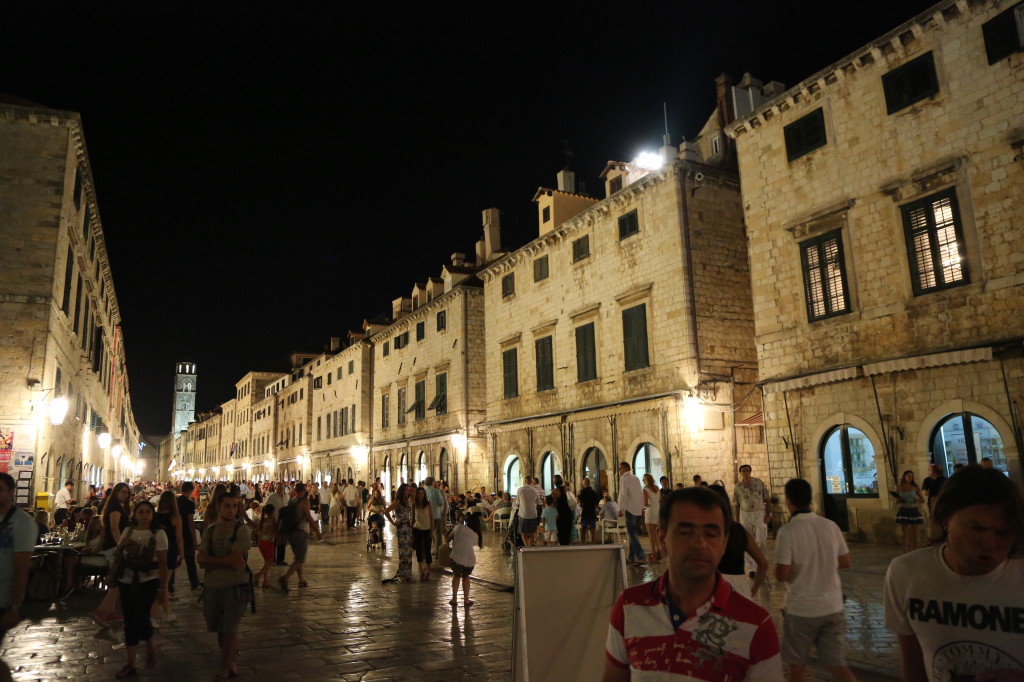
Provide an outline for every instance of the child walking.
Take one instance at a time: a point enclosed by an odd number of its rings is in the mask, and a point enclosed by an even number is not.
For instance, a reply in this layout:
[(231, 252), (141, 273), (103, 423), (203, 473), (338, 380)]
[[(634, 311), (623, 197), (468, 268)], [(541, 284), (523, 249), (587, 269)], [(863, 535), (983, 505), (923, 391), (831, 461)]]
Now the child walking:
[(467, 608), (474, 603), (470, 598), (470, 577), (476, 562), (475, 547), (483, 548), (483, 538), (480, 525), (480, 513), (467, 514), (465, 523), (455, 526), (446, 539), (446, 544), (451, 544), (450, 565), (453, 575), (453, 595), (449, 603), (453, 606), (457, 606), (460, 580), (462, 585), (464, 604)]
[(257, 528), (258, 546), (260, 553), (264, 560), (264, 564), (255, 577), (256, 581), (262, 579), (262, 587), (266, 588), (270, 586), (268, 581), (269, 569), (274, 564), (276, 528), (275, 508), (271, 503), (263, 506)]

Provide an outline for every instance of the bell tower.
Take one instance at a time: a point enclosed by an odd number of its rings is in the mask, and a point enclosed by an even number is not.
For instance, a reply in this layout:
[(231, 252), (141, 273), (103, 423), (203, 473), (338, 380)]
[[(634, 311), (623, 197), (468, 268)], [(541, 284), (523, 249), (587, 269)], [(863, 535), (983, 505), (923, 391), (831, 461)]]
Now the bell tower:
[(194, 421), (197, 378), (196, 365), (190, 362), (179, 362), (176, 366), (172, 411), (171, 433), (175, 435), (181, 431), (187, 429), (189, 423)]

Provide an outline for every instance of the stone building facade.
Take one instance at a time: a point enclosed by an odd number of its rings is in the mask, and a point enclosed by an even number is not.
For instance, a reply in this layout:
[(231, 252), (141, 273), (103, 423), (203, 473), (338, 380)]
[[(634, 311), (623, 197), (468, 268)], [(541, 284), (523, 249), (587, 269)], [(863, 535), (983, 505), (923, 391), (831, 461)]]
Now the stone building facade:
[(332, 339), (330, 350), (316, 359), (310, 371), (312, 375), (310, 461), (310, 478), (319, 483), (341, 479), (365, 480), (368, 475), (367, 456), (369, 450), (372, 390), (372, 349), (362, 334), (350, 333), (347, 339), (349, 346), (342, 348), (339, 339)]
[(925, 477), (931, 464), (975, 463), (986, 457), (1015, 480), (1021, 480), (1021, 402), (1024, 395), (1024, 198), (1024, 58), (1020, 4), (944, 1), (766, 103), (727, 128), (737, 146), (748, 232), (757, 345), (773, 488), (779, 490), (786, 479), (800, 475), (813, 483), (820, 508), (858, 539), (896, 540), (891, 491), (905, 469)]
[(557, 189), (539, 189), (534, 198), (538, 205), (539, 238), (482, 268), (486, 335), (487, 419), (484, 427), (490, 439), (489, 481), (496, 488), (515, 491), (526, 474), (538, 475), (545, 490), (556, 473), (578, 488), (585, 476), (595, 485), (617, 492), (617, 461), (629, 461), (636, 471), (681, 481), (697, 473), (709, 479), (732, 480), (736, 459), (758, 457), (763, 447), (740, 434), (735, 424), (760, 412), (748, 277), (738, 179), (733, 170), (701, 163), (697, 145), (689, 144), (677, 160), (673, 150), (662, 150), (670, 161), (660, 170), (611, 161), (603, 172), (607, 196), (601, 201), (575, 193), (572, 174), (562, 171)]
[(476, 428), (485, 415), (483, 360), (484, 326), (483, 295), (480, 281), (475, 277), (476, 267), (457, 252), (438, 278), (414, 286), (410, 296), (394, 300), (390, 324), (371, 328), (372, 358), (373, 436), (369, 459), (370, 476), (380, 476), (387, 491), (403, 482), (418, 482), (430, 475), (448, 481), (454, 490), (490, 485), (485, 466), (486, 443)]
[[(120, 314), (80, 118), (77, 114), (0, 99), (0, 230), (8, 259), (0, 272), (0, 319), (4, 320), (0, 352), (0, 469), (27, 483), (16, 501), (27, 506), (34, 505), (36, 492), (56, 493), (67, 479), (75, 483), (74, 496), (83, 500), (86, 484), (110, 483), (135, 476), (140, 437), (134, 418), (125, 363), (126, 354)], [(62, 424), (54, 425), (47, 414), (59, 398), (68, 404)], [(110, 434), (110, 443), (101, 448), (100, 434)]]

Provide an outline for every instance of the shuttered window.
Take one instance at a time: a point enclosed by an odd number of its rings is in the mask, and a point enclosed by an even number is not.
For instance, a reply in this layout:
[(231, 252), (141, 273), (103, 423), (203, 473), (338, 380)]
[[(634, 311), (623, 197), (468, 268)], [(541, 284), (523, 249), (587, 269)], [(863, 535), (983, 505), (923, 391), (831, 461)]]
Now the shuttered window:
[(990, 65), (998, 62), (1013, 54), (1024, 50), (1024, 3), (1020, 3), (997, 15), (982, 26), (987, 58)]
[(646, 303), (622, 310), (625, 372), (648, 367), (649, 363), (646, 312)]
[(553, 372), (553, 349), (551, 336), (547, 336), (535, 340), (535, 353), (536, 365), (537, 387), (537, 392), (554, 389)]
[(807, 312), (809, 322), (847, 313), (850, 311), (847, 290), (847, 281), (840, 230), (837, 230), (804, 242), (800, 245)]
[(548, 255), (541, 256), (543, 257), (538, 258), (533, 261), (534, 279), (535, 282), (547, 279), (549, 275), (548, 264)]
[(586, 235), (577, 239), (572, 242), (573, 262), (577, 262), (590, 256), (589, 235)]
[(577, 367), (577, 382), (589, 381), (597, 378), (596, 361), (595, 332), (593, 323), (589, 323), (575, 328)]
[(824, 119), (823, 110), (820, 108), (784, 127), (784, 137), (788, 160), (792, 161), (820, 147), (824, 146), (827, 142)]
[(518, 396), (518, 378), (517, 355), (517, 349), (514, 348), (503, 351), (502, 356), (503, 378), (503, 394), (504, 398), (513, 398)]
[(969, 280), (960, 218), (954, 187), (901, 207), (906, 237), (911, 276), (915, 295), (966, 284)]
[(636, 209), (619, 217), (618, 224), (619, 239), (621, 240), (639, 232), (638, 215)]
[(893, 114), (917, 102), (925, 99), (937, 93), (939, 89), (935, 67), (933, 53), (929, 52), (887, 73), (882, 76), (883, 89), (887, 107), (887, 114)]

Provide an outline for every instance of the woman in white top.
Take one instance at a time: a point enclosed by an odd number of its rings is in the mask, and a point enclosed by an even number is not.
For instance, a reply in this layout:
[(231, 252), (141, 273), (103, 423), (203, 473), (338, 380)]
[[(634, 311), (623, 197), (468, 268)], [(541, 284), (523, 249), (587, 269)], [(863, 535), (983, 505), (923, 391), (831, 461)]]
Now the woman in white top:
[(340, 487), (338, 483), (334, 483), (332, 487), (328, 519), (332, 534), (335, 536), (340, 535), (341, 529), (341, 515), (344, 508), (344, 502), (341, 495)]
[(480, 515), (476, 513), (467, 514), (465, 523), (455, 526), (446, 539), (446, 544), (451, 544), (450, 565), (453, 575), (453, 597), (449, 602), (453, 607), (458, 604), (458, 589), (461, 580), (465, 608), (471, 606), (474, 602), (469, 599), (470, 583), (470, 577), (476, 562), (475, 547), (483, 548), (483, 538), (480, 525)]
[(643, 477), (643, 501), (645, 509), (645, 522), (651, 545), (651, 550), (648, 560), (652, 562), (657, 561), (667, 554), (667, 550), (663, 547), (658, 534), (661, 492), (652, 474), (646, 473)]
[(127, 663), (116, 675), (117, 679), (137, 675), (135, 664), (137, 648), (141, 640), (147, 643), (147, 667), (154, 667), (156, 652), (152, 637), (154, 633), (150, 617), (150, 613), (157, 596), (166, 594), (169, 576), (166, 558), (168, 547), (168, 537), (162, 529), (154, 529), (152, 525), (155, 514), (153, 506), (148, 500), (136, 502), (132, 518), (132, 524), (122, 535), (115, 553), (115, 561), (110, 577), (119, 581), (126, 647)]

